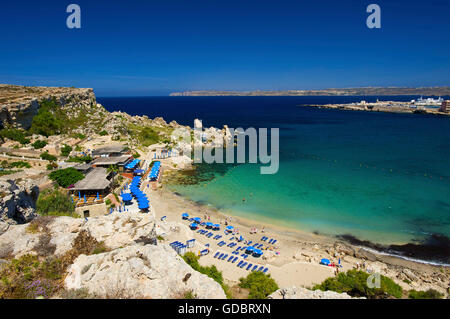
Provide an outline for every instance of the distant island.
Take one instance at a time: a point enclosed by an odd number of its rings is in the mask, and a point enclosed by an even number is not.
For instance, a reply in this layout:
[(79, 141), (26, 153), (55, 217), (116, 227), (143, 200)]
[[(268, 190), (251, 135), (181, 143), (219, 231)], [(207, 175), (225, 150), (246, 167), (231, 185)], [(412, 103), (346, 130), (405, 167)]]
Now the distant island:
[(349, 88), (340, 88), (342, 89), (333, 88), (318, 90), (285, 90), (263, 91), (259, 90), (253, 91), (221, 91), (211, 90), (197, 91), (175, 92), (171, 93), (170, 96), (375, 96), (388, 95), (392, 96), (397, 95), (413, 95), (436, 96), (446, 96), (450, 95), (450, 86), (444, 86), (442, 87), (420, 87), (416, 88), (408, 87), (371, 87)]

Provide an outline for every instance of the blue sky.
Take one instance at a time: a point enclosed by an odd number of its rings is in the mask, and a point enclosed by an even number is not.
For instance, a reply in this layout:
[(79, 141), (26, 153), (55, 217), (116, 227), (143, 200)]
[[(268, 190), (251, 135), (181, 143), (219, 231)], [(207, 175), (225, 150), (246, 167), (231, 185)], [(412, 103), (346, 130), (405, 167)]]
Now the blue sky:
[[(213, 89), (220, 90), (246, 90), (315, 89), (335, 87), (381, 86), (435, 86), (450, 85), (450, 0), (423, 1), (335, 0), (310, 1), (264, 0), (217, 1), (213, 0), (140, 0), (115, 1), (91, 0), (53, 1), (4, 1), (0, 6), (0, 83), (31, 85), (93, 87), (98, 96), (141, 95), (166, 95), (172, 91)], [(81, 6), (81, 30), (66, 28), (66, 8), (71, 2)], [(381, 29), (369, 29), (366, 25), (366, 6), (376, 2), (381, 8)]]

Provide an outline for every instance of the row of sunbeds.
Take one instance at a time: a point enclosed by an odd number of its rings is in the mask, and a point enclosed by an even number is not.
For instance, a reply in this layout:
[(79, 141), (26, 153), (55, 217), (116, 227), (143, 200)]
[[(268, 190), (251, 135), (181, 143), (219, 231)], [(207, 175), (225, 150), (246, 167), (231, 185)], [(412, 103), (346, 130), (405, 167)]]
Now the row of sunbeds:
[[(203, 230), (201, 229), (196, 232), (202, 235), (204, 235), (208, 238), (211, 238), (214, 234), (214, 233), (207, 230)], [(213, 239), (216, 240), (220, 239), (221, 238), (223, 237), (220, 235), (215, 235)]]
[(273, 245), (274, 244), (278, 241), (275, 239), (271, 239), (273, 238), (269, 239), (267, 236), (263, 236), (261, 239), (261, 241), (267, 241), (268, 239), (268, 243)]
[[(267, 273), (268, 269), (267, 267), (261, 266), (260, 266), (258, 270), (258, 265), (253, 265), (252, 263), (248, 263), (244, 260), (242, 260), (238, 262), (237, 267), (242, 268), (247, 267), (244, 269), (254, 271), (262, 271), (263, 273)], [(228, 256), (228, 254), (219, 252), (215, 252), (217, 253), (213, 257), (220, 260), (225, 260), (228, 262), (235, 263), (238, 259), (239, 257), (232, 256)]]

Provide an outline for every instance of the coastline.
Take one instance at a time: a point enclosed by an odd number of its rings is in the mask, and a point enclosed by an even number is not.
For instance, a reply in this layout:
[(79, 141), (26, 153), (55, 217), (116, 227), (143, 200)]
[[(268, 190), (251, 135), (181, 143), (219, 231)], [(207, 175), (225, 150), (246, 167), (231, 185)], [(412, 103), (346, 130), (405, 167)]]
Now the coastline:
[[(281, 286), (296, 285), (309, 288), (334, 275), (335, 268), (319, 265), (320, 258), (328, 258), (333, 261), (342, 260), (343, 271), (356, 268), (357, 264), (366, 263), (367, 267), (373, 271), (378, 272), (393, 279), (406, 290), (414, 289), (424, 290), (432, 288), (447, 294), (445, 286), (440, 283), (449, 269), (448, 265), (440, 265), (424, 260), (416, 260), (383, 252), (377, 251), (371, 248), (353, 244), (338, 238), (308, 232), (259, 220), (226, 214), (221, 210), (207, 204), (195, 202), (171, 190), (163, 184), (156, 190), (150, 190), (149, 194), (152, 201), (156, 218), (166, 217), (169, 222), (181, 223), (181, 214), (187, 212), (192, 216), (202, 217), (208, 215), (212, 221), (223, 225), (225, 218), (228, 218), (230, 224), (238, 228), (240, 233), (247, 239), (258, 241), (263, 235), (260, 229), (265, 228), (265, 236), (277, 239), (278, 243), (276, 250), (281, 254), (277, 256), (268, 256), (264, 262), (271, 270), (271, 274)], [(201, 259), (201, 263), (208, 265), (216, 265), (224, 274), (224, 278), (232, 283), (236, 283), (239, 277), (235, 268), (230, 269), (230, 265), (219, 262), (209, 255)], [(203, 238), (192, 231), (192, 235), (202, 244)], [(211, 247), (212, 251), (223, 251), (212, 242)], [(258, 230), (258, 234), (250, 234), (250, 229), (255, 226)], [(175, 236), (169, 240), (177, 240)], [(305, 273), (310, 273), (306, 277)]]
[[(438, 109), (423, 108), (419, 109), (414, 109), (410, 108), (408, 102), (401, 102), (386, 101), (378, 103), (372, 103), (356, 104), (352, 103), (336, 104), (313, 104), (297, 105), (300, 106), (328, 109), (332, 109), (352, 111), (379, 112), (387, 113), (410, 114), (426, 114), (440, 116), (450, 116), (450, 112), (443, 112)], [(395, 105), (387, 105), (390, 103)]]
[(379, 255), (378, 257), (384, 256), (388, 259), (394, 258), (410, 262), (441, 267), (450, 267), (450, 264), (431, 260), (409, 257), (383, 250), (384, 249), (389, 249), (390, 246), (401, 246), (412, 245), (409, 241), (392, 243), (388, 245), (384, 245), (359, 239), (351, 235), (341, 234), (343, 235), (329, 235), (297, 228), (280, 223), (274, 218), (265, 217), (254, 215), (247, 217), (237, 215), (232, 212), (225, 212), (220, 209), (213, 206), (208, 203), (200, 203), (192, 200), (185, 196), (174, 191), (167, 187), (165, 192), (169, 192), (187, 203), (207, 212), (209, 214), (222, 219), (231, 218), (233, 223), (246, 228), (256, 227), (260, 231), (264, 226), (265, 232), (270, 232), (279, 236), (286, 236), (303, 241), (326, 244), (341, 242), (351, 246), (356, 249), (363, 249), (374, 254)]
[[(232, 217), (240, 224), (247, 227), (255, 227), (260, 230), (263, 226), (267, 229), (271, 229), (276, 233), (290, 234), (295, 237), (299, 237), (303, 240), (316, 240), (320, 237), (325, 241), (342, 242), (357, 248), (362, 248), (366, 250), (380, 255), (393, 257), (418, 263), (449, 267), (450, 263), (449, 239), (445, 235), (435, 234), (430, 234), (426, 237), (419, 239), (415, 238), (403, 239), (399, 238), (396, 240), (388, 236), (391, 233), (383, 233), (373, 232), (377, 237), (382, 238), (386, 236), (391, 239), (381, 240), (373, 239), (364, 239), (359, 237), (346, 231), (331, 233), (324, 233), (311, 229), (302, 228), (297, 224), (290, 224), (286, 221), (280, 221), (273, 217), (264, 216), (245, 211), (240, 212), (221, 208), (205, 202), (198, 202), (178, 193), (177, 191), (168, 186), (169, 191), (191, 203), (197, 206), (202, 206), (218, 213), (221, 218)], [(178, 178), (187, 171), (184, 169), (182, 174), (179, 170), (170, 170), (168, 175), (170, 180), (169, 184), (177, 185)], [(195, 169), (188, 169), (194, 173), (188, 175), (195, 174)]]

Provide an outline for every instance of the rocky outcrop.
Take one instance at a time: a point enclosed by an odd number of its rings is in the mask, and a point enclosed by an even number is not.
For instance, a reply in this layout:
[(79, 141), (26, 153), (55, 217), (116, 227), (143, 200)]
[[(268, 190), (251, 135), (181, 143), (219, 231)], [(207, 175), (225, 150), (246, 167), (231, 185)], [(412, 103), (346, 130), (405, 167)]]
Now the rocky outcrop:
[(212, 279), (195, 271), (189, 266), (167, 245), (135, 245), (97, 255), (88, 256), (84, 255), (79, 256), (69, 268), (65, 283), (67, 289), (78, 289), (83, 288), (88, 289), (89, 293), (102, 298), (150, 298), (154, 299), (183, 298), (185, 293), (190, 292), (198, 298), (207, 298), (222, 299), (226, 297), (220, 285)]
[(186, 293), (190, 293), (198, 298), (225, 298), (224, 292), (220, 285), (210, 278), (193, 270), (167, 243), (158, 243), (156, 237), (163, 235), (168, 231), (155, 223), (154, 214), (130, 213), (116, 213), (109, 215), (86, 219), (66, 217), (38, 217), (26, 225), (13, 225), (0, 236), (0, 258), (18, 257), (28, 254), (43, 256), (72, 254), (75, 247), (80, 245), (79, 238), (83, 234), (99, 243), (103, 242), (107, 252), (91, 255), (80, 254), (67, 269), (65, 288), (69, 290), (74, 289), (86, 288), (92, 296), (103, 298), (183, 298)]
[(0, 128), (8, 126), (13, 126), (18, 128), (29, 129), (31, 125), (33, 117), (37, 114), (41, 103), (46, 100), (55, 99), (61, 107), (70, 108), (84, 106), (86, 107), (96, 105), (96, 98), (93, 89), (87, 88), (42, 87), (30, 87), (0, 84)]
[(345, 293), (338, 293), (333, 291), (311, 290), (305, 288), (297, 287), (293, 286), (293, 287), (279, 289), (267, 297), (270, 299), (366, 299), (364, 298), (354, 298)]
[(80, 218), (62, 217), (47, 218), (44, 224), (41, 220), (42, 216), (35, 220), (38, 230), (34, 232), (30, 232), (28, 225), (18, 225), (9, 227), (9, 230), (0, 236), (0, 244), (7, 245), (12, 248), (12, 255), (17, 257), (30, 253), (34, 253), (44, 229), (51, 238), (49, 244), (55, 246), (54, 254), (61, 255), (70, 250), (75, 239), (81, 231), (86, 231), (99, 242), (104, 242), (107, 247), (114, 249), (136, 243), (147, 243), (151, 242), (152, 231), (155, 237), (160, 234), (160, 230), (159, 226), (155, 225), (154, 218), (151, 214), (131, 213), (124, 214), (120, 213), (85, 220)]
[(0, 181), (0, 234), (1, 234), (8, 229), (8, 225), (13, 225), (27, 223), (36, 217), (36, 201), (39, 194), (39, 187), (28, 180), (17, 182), (10, 180)]

